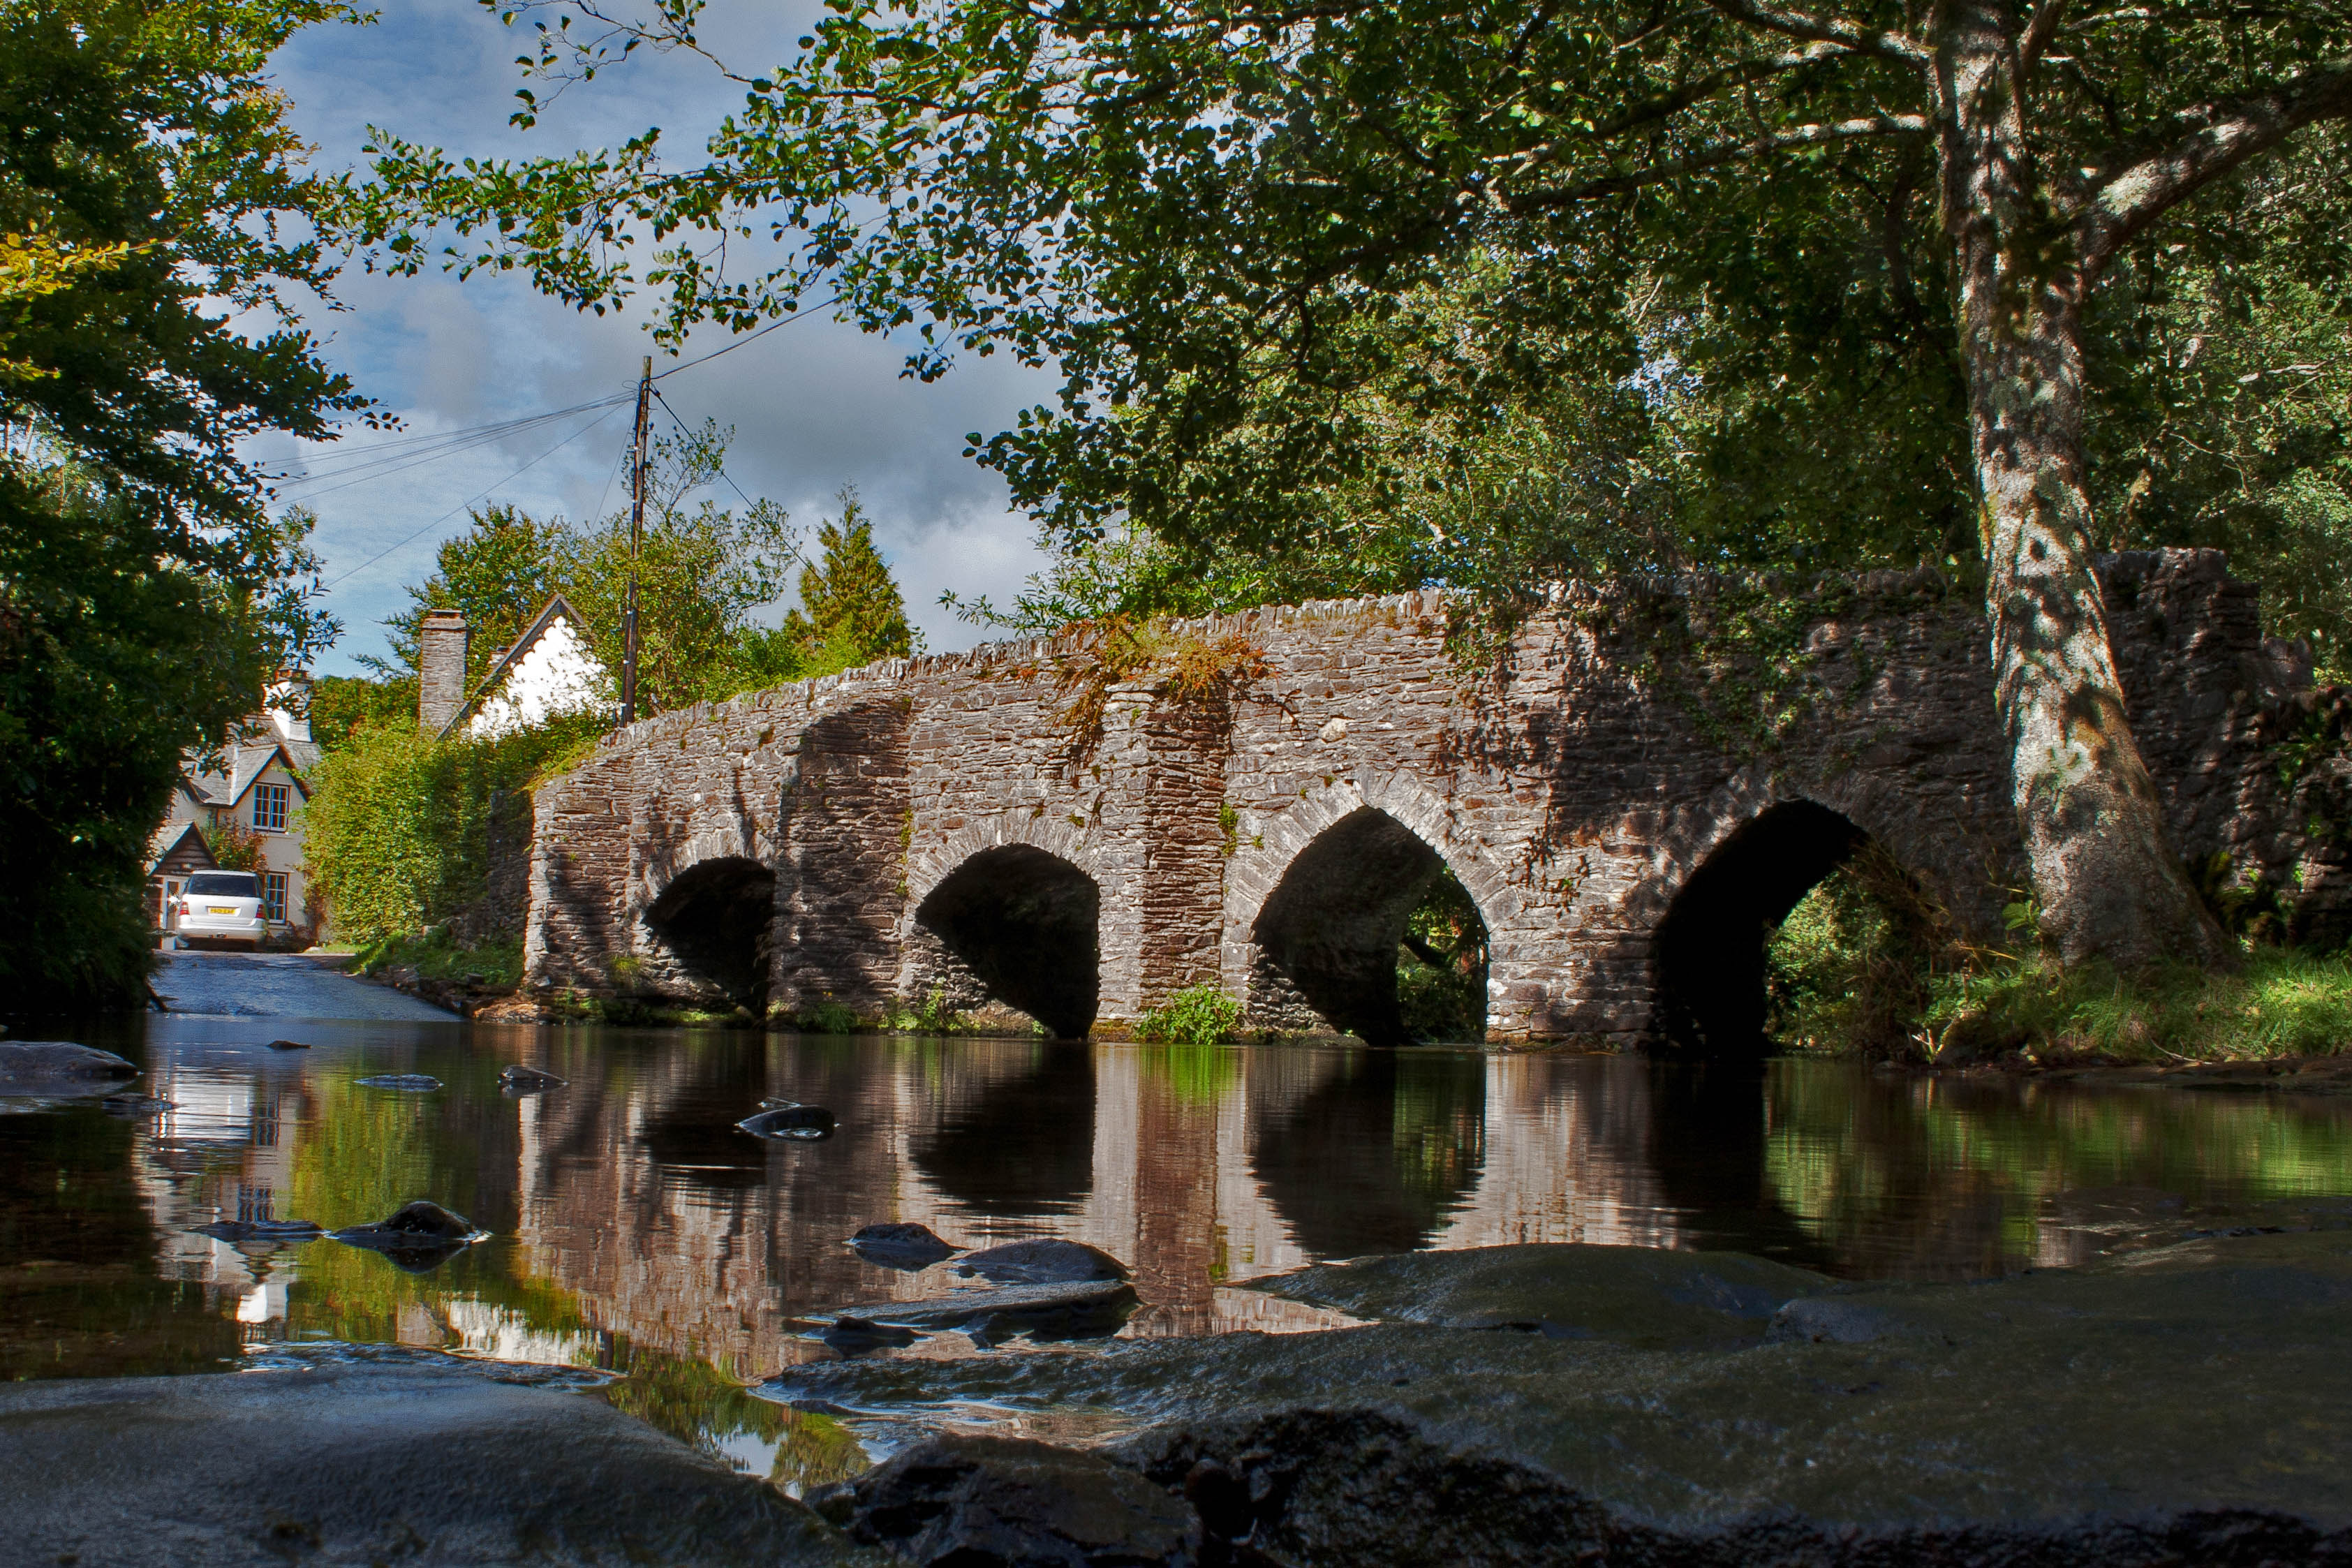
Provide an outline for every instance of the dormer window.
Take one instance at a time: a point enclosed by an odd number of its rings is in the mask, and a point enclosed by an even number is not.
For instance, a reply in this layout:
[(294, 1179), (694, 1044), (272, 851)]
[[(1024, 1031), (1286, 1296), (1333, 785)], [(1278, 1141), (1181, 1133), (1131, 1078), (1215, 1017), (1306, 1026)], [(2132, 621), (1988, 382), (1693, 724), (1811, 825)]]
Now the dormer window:
[(287, 824), (289, 787), (284, 784), (264, 784), (256, 786), (253, 795), (252, 824), (256, 830), (266, 832), (283, 832)]

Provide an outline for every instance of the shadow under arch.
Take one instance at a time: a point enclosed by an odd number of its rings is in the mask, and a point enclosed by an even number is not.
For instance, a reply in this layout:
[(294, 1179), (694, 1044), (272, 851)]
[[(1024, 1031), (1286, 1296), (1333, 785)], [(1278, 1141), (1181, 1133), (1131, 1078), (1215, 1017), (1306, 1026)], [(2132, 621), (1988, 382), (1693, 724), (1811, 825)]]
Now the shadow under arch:
[(1671, 1049), (1723, 1059), (1760, 1058), (1767, 1051), (1766, 958), (1768, 935), (1808, 892), (1862, 847), (1868, 836), (1844, 815), (1810, 801), (1791, 800), (1770, 806), (1726, 837), (1685, 880), (1654, 931), (1655, 1029)]
[(1099, 1006), (1099, 889), (1091, 877), (1066, 859), (1029, 845), (1006, 845), (985, 849), (967, 858), (936, 886), (917, 910), (914, 922), (938, 939), (994, 999), (1034, 1019), (1055, 1038), (1083, 1039), (1091, 1026)]
[(697, 863), (676, 877), (646, 910), (647, 922), (689, 980), (757, 1013), (762, 1009), (768, 987), (769, 959), (773, 940), (775, 879), (772, 869), (747, 857), (726, 856)]
[[(1398, 819), (1377, 808), (1364, 805), (1327, 828), (1293, 858), (1253, 923), (1252, 937), (1259, 954), (1258, 973), (1253, 976), (1252, 1014), (1277, 1023), (1302, 1005), (1332, 1027), (1378, 1047), (1402, 1045), (1410, 1038), (1398, 995), (1398, 964), (1412, 915), (1447, 868), (1437, 851)], [(1474, 985), (1475, 1038), (1484, 1039), (1486, 925), (1464, 900), (1477, 957)]]
[(1421, 1249), (1433, 1240), (1476, 1187), (1483, 1167), (1487, 1063), (1479, 1056), (1457, 1051), (1349, 1051), (1325, 1080), (1305, 1094), (1280, 1120), (1261, 1127), (1252, 1141), (1249, 1165), (1300, 1247), (1318, 1261)]
[[(932, 1128), (911, 1141), (909, 1163), (942, 1193), (978, 1214), (1018, 1217), (1075, 1211), (1092, 1192), (1097, 1089), (1093, 1047), (1084, 1044), (979, 1040), (950, 1043), (942, 1064), (948, 1087)], [(980, 1079), (977, 1094), (958, 1093), (961, 1082)]]

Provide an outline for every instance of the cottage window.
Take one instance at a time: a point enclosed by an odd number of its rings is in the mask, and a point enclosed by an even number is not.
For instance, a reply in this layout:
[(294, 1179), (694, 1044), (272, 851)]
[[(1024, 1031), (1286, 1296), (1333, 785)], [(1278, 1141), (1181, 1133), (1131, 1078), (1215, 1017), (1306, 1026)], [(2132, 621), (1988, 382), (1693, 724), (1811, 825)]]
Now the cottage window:
[(289, 877), (287, 873), (270, 872), (263, 875), (263, 911), (267, 919), (275, 922), (284, 922), (288, 920), (289, 889)]
[(257, 786), (253, 796), (252, 823), (257, 831), (281, 832), (286, 828), (289, 786), (283, 784), (265, 784)]

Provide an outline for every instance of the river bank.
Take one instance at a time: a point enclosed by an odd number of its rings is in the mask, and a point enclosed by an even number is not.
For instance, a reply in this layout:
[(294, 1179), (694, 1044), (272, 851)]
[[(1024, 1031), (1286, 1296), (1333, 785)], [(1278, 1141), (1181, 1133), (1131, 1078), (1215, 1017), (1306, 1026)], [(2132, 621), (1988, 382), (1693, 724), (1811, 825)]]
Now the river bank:
[[(1221, 1564), (1714, 1564), (2336, 1563), (2352, 1544), (2352, 1228), (2200, 1237), (2088, 1266), (1970, 1285), (1861, 1285), (1742, 1255), (1589, 1246), (1514, 1246), (1324, 1265), (1253, 1284), (1265, 1297), (1349, 1313), (1364, 1326), (1307, 1332), (1019, 1344), (984, 1355), (836, 1359), (789, 1367), (752, 1391), (801, 1420), (895, 1411), (909, 1424), (883, 1465), (790, 1500), (611, 1407), (609, 1376), (574, 1368), (488, 1365), (413, 1352), (293, 1351), (247, 1374), (17, 1384), (0, 1390), (0, 1457), (22, 1479), (0, 1563), (246, 1563), (300, 1552), (306, 1561), (449, 1563), (1095, 1563), (1192, 1568)], [(1007, 1436), (1024, 1423), (1094, 1436), (1054, 1444)]]

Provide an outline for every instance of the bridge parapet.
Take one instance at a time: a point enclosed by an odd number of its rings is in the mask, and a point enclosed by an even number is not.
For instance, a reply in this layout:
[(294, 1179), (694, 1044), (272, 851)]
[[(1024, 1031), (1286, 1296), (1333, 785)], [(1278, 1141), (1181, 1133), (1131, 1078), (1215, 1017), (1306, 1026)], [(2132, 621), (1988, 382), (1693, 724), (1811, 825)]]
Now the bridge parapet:
[[(738, 1004), (776, 1015), (992, 1009), (1066, 1033), (1128, 1025), (1181, 988), (1209, 983), (1245, 1001), (1255, 1026), (1381, 1031), (1395, 1016), (1392, 971), (1403, 914), (1442, 866), (1460, 882), (1486, 927), (1489, 1034), (1634, 1044), (1670, 1024), (1676, 969), (1735, 989), (1760, 953), (1759, 931), (1864, 836), (1882, 843), (1967, 931), (1992, 935), (2002, 899), (2023, 879), (1978, 604), (1931, 572), (1780, 585), (1699, 578), (1559, 588), (1486, 660), (1465, 668), (1448, 598), (1435, 592), (1270, 608), (1165, 626), (1122, 662), (1084, 633), (885, 663), (645, 721), (539, 795), (525, 960), (531, 987)], [(2124, 556), (2108, 565), (2114, 633), (2135, 721), (2187, 851), (2228, 850), (2352, 909), (2344, 868), (2298, 831), (2273, 787), (2263, 715), (2293, 699), (2292, 658), (2262, 643), (2250, 589), (2231, 581), (2214, 552)]]

